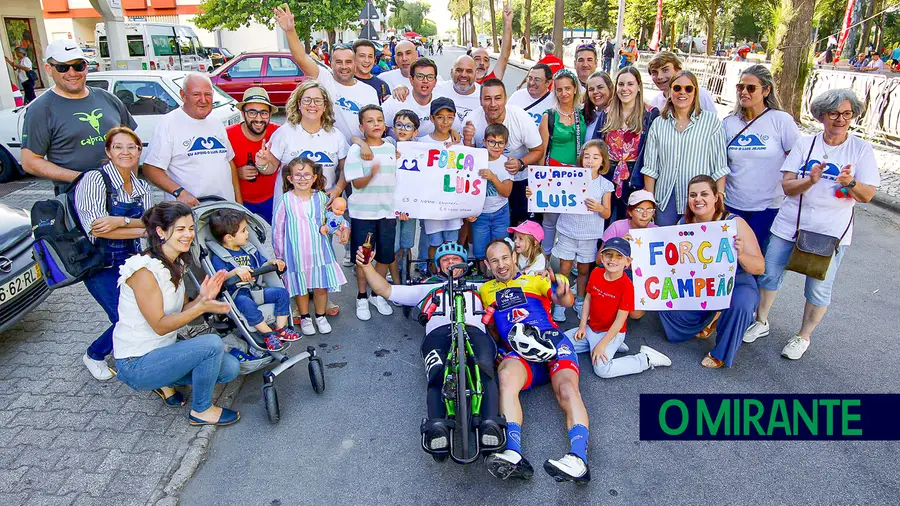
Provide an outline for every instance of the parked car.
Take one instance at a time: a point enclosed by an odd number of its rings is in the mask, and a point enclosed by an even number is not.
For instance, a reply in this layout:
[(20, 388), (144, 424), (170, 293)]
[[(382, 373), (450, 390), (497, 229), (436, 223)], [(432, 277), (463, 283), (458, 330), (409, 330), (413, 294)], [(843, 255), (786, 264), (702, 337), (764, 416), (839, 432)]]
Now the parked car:
[(273, 104), (280, 106), (284, 106), (293, 90), (307, 78), (291, 57), (290, 52), (255, 52), (251, 53), (242, 53), (215, 71), (210, 75), (212, 82), (237, 101), (241, 100), (244, 91), (248, 88), (260, 85), (266, 89)]
[(206, 47), (210, 59), (212, 63), (211, 71), (221, 66), (234, 58), (234, 55), (227, 48), (221, 47)]
[(87, 57), (87, 69), (89, 73), (92, 73), (100, 71), (100, 62), (96, 58), (92, 57)]
[(39, 266), (35, 261), (32, 254), (32, 246), (33, 240), (30, 216), (27, 210), (10, 207), (0, 202), (0, 333), (11, 327), (30, 311), (41, 303), (49, 295), (50, 291)]
[[(187, 72), (183, 71), (145, 71), (130, 70), (97, 72), (89, 74), (87, 80), (88, 86), (103, 89), (117, 96), (125, 105), (134, 117), (137, 124), (137, 132), (146, 147), (161, 116), (181, 106), (183, 102), (179, 93)], [(21, 142), (26, 106), (0, 111), (0, 182), (14, 179), (21, 171)], [(233, 99), (220, 89), (214, 87), (214, 108), (212, 114), (227, 126), (242, 121)]]

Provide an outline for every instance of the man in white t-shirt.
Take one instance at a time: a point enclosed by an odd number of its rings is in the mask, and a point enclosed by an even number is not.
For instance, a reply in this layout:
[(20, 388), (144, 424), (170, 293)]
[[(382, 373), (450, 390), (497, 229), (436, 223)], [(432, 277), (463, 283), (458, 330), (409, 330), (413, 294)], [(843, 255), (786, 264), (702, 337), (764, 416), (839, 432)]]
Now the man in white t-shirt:
[(506, 104), (520, 107), (532, 117), (536, 125), (540, 124), (543, 112), (556, 106), (557, 102), (556, 98), (550, 87), (552, 83), (552, 70), (547, 64), (536, 64), (528, 73), (526, 79), (527, 87), (516, 91), (509, 98)]
[(435, 95), (449, 98), (454, 101), (457, 111), (457, 119), (454, 123), (454, 130), (462, 131), (463, 120), (471, 111), (480, 108), (480, 86), (476, 83), (475, 70), (475, 62), (471, 57), (463, 55), (457, 58), (454, 64), (451, 75), (451, 81), (442, 81), (435, 89)]
[[(666, 102), (666, 92), (668, 91), (670, 82), (674, 75), (683, 69), (681, 62), (674, 53), (667, 51), (661, 51), (654, 56), (648, 63), (648, 70), (654, 83), (660, 91), (657, 95), (647, 102), (651, 106), (655, 107), (661, 111)], [(717, 114), (716, 105), (715, 101), (709, 92), (702, 87), (699, 90), (699, 96), (701, 109)]]
[(507, 127), (509, 134), (504, 155), (508, 158), (504, 165), (514, 180), (513, 191), (510, 197), (510, 208), (511, 222), (514, 226), (528, 218), (526, 191), (527, 183), (527, 174), (525, 170), (528, 165), (540, 163), (542, 155), (542, 141), (538, 127), (529, 114), (519, 107), (507, 105), (505, 87), (501, 81), (489, 78), (481, 87), (481, 107), (467, 116), (463, 134), (464, 145), (476, 147), (484, 147), (484, 131), (489, 124), (501, 123)]
[(381, 103), (376, 89), (355, 78), (356, 62), (353, 50), (345, 46), (335, 46), (331, 56), (332, 72), (323, 70), (306, 52), (302, 43), (296, 33), (294, 17), (287, 6), (283, 9), (275, 7), (276, 22), (285, 32), (292, 57), (306, 76), (318, 80), (329, 93), (335, 112), (335, 124), (348, 140), (359, 133), (359, 112), (365, 105), (377, 105)]
[(388, 126), (392, 126), (397, 112), (405, 109), (413, 111), (419, 117), (420, 125), (418, 129), (418, 135), (424, 137), (434, 132), (434, 126), (431, 120), (431, 104), (433, 100), (433, 91), (437, 82), (437, 65), (429, 58), (420, 58), (409, 68), (410, 76), (405, 85), (412, 88), (412, 94), (403, 100), (393, 97), (387, 99), (383, 105), (385, 121)]
[(883, 73), (884, 63), (881, 59), (881, 54), (875, 54), (871, 57), (873, 58), (868, 65), (864, 67), (859, 69), (859, 71), (864, 72)]
[(186, 75), (181, 93), (183, 106), (165, 115), (155, 128), (143, 167), (144, 173), (150, 181), (164, 192), (166, 200), (178, 200), (192, 206), (199, 204), (198, 197), (216, 196), (242, 204), (237, 170), (233, 160), (234, 153), (221, 120), (209, 116), (213, 108), (213, 87), (208, 75), (196, 73)]
[(396, 44), (394, 51), (394, 58), (397, 68), (383, 73), (379, 75), (380, 79), (387, 83), (392, 91), (398, 87), (403, 86), (409, 87), (410, 70), (411, 66), (418, 58), (415, 45), (407, 39)]

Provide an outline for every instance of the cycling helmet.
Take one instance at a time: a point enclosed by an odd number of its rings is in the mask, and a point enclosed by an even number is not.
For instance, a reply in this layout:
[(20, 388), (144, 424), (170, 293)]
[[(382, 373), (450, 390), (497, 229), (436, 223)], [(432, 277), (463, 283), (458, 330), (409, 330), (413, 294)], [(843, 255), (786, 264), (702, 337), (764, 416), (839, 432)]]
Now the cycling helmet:
[(526, 360), (532, 362), (548, 362), (552, 360), (556, 357), (556, 347), (550, 339), (542, 334), (540, 330), (534, 326), (521, 323), (516, 323), (510, 331), (508, 335), (508, 341), (513, 350), (515, 351)]
[(456, 242), (446, 242), (439, 246), (435, 252), (434, 261), (435, 266), (440, 270), (440, 259), (446, 255), (456, 255), (460, 257), (464, 263), (468, 261), (468, 257), (467, 250), (462, 246)]

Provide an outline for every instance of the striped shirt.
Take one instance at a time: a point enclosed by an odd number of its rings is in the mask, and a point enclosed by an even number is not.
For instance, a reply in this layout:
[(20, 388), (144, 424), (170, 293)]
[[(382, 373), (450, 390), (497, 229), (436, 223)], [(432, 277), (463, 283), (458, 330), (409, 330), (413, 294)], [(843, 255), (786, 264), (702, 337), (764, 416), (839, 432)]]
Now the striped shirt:
[[(90, 231), (92, 223), (99, 218), (109, 216), (107, 205), (105, 184), (101, 175), (94, 170), (84, 175), (78, 185), (75, 192), (77, 214), (83, 229), (88, 232), (89, 239), (93, 242), (95, 238)], [(153, 206), (151, 191), (151, 186), (146, 182), (140, 179), (132, 172), (131, 177), (132, 191), (130, 195), (124, 188), (124, 182), (118, 171), (110, 162), (100, 169), (105, 171), (116, 191), (116, 197), (119, 201), (127, 203), (140, 201), (145, 211)]]
[(680, 133), (676, 130), (674, 115), (667, 119), (662, 117), (657, 118), (650, 127), (645, 147), (643, 174), (656, 179), (655, 192), (658, 209), (662, 210), (667, 209), (674, 191), (676, 208), (680, 214), (684, 212), (687, 201), (688, 182), (695, 176), (703, 174), (708, 175), (717, 180), (729, 174), (725, 146), (726, 142), (722, 123), (715, 114), (705, 110), (699, 115), (692, 116), (691, 121), (686, 130)]
[(374, 164), (379, 163), (379, 170), (365, 188), (358, 188), (354, 186), (348, 202), (348, 208), (353, 219), (374, 220), (385, 218), (394, 218), (394, 197), (396, 170), (396, 149), (393, 144), (386, 142), (379, 146), (370, 146), (374, 156), (373, 161), (365, 161), (361, 159), (359, 146), (354, 145), (349, 148), (344, 167), (346, 181), (352, 181), (369, 175)]

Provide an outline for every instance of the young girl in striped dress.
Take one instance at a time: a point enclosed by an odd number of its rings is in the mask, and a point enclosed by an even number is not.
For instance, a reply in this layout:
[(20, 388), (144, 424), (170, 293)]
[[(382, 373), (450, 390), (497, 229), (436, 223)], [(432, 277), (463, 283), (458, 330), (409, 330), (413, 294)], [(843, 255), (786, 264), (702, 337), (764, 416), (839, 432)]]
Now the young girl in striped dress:
[[(325, 314), (329, 291), (338, 291), (346, 280), (332, 247), (330, 235), (322, 235), (319, 231), (325, 220), (327, 196), (323, 191), (325, 182), (321, 165), (305, 157), (294, 159), (286, 165), (282, 171), (285, 195), (275, 213), (273, 221), (273, 242), (276, 257), (286, 263), (287, 270), (284, 277), (289, 294), (294, 297), (301, 316), (301, 332), (306, 335), (315, 334), (317, 326), (319, 333), (327, 334), (332, 331)], [(314, 327), (309, 311), (309, 294), (312, 290), (316, 314)]]

